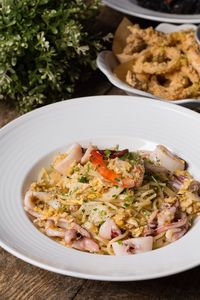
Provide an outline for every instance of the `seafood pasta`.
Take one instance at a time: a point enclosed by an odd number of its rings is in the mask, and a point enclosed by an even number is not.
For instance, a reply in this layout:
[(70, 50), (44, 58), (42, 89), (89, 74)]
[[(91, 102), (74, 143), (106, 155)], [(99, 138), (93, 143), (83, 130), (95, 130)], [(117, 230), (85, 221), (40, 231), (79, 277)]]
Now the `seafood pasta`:
[(200, 98), (200, 52), (199, 47), (195, 39), (195, 32), (192, 30), (187, 30), (169, 33), (158, 32), (151, 27), (142, 30), (137, 24), (134, 25), (125, 18), (119, 26), (116, 33), (113, 44), (113, 51), (120, 63), (113, 71), (118, 78), (127, 83), (134, 88), (148, 92), (162, 99), (170, 100), (174, 100), (190, 98)]
[(24, 208), (40, 231), (63, 245), (79, 250), (98, 254), (117, 255), (131, 255), (162, 247), (179, 239), (187, 232), (192, 225), (194, 219), (200, 212), (200, 199), (199, 195), (200, 185), (186, 169), (186, 164), (184, 160), (178, 157), (162, 145), (158, 145), (154, 151), (141, 151), (132, 152), (127, 149), (121, 150), (117, 148), (101, 150), (90, 144), (86, 150), (77, 143), (70, 147), (66, 153), (61, 153), (56, 156), (48, 168), (43, 168), (39, 174), (37, 181), (31, 184), (24, 197)]

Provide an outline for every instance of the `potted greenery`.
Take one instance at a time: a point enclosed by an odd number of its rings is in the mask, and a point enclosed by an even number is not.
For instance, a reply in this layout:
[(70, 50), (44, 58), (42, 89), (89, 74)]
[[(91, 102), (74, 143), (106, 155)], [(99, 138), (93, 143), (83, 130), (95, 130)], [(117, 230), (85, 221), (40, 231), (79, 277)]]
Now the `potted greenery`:
[(69, 98), (73, 94), (75, 86), (84, 72), (84, 78), (95, 66), (96, 53), (102, 48), (100, 36), (91, 32), (99, 6), (99, 0), (93, 0), (86, 3), (84, 0), (61, 0), (57, 1), (49, 0), (23, 0), (19, 1), (9, 0), (5, 0), (0, 2), (0, 100), (13, 104), (23, 113), (42, 105)]

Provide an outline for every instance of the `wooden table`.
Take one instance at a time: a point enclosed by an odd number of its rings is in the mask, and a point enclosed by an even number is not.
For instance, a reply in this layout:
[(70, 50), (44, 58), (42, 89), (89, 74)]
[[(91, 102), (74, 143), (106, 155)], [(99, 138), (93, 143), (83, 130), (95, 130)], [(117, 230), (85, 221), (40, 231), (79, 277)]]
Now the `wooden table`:
[[(96, 299), (101, 300), (116, 300), (132, 299), (137, 300), (150, 299), (154, 300), (159, 299), (200, 299), (200, 268), (198, 267), (186, 272), (168, 277), (154, 280), (135, 282), (125, 282), (121, 283), (103, 282), (79, 279), (56, 274), (35, 267), (16, 258), (2, 249), (0, 249), (0, 300), (22, 300), (27, 299), (31, 300), (50, 299), (54, 300), (83, 299), (92, 300)], [(96, 95), (107, 94), (113, 95), (118, 94), (123, 94), (123, 92), (112, 86), (103, 75), (97, 73), (93, 79), (93, 84), (90, 83), (89, 87), (84, 87), (84, 93), (79, 91), (76, 96)], [(121, 19), (122, 15), (109, 9), (104, 9), (101, 16), (101, 25), (110, 30), (114, 30)], [(17, 117), (17, 112), (0, 103), (0, 127)], [(144, 24), (149, 25), (149, 21), (142, 21), (138, 19), (136, 21)], [(112, 24), (109, 20), (113, 20)]]

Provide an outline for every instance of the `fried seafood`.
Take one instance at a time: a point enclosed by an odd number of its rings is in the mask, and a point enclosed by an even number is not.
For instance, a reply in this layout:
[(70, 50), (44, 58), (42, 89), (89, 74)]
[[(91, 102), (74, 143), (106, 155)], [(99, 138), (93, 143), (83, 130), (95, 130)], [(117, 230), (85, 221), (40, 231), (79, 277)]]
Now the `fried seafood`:
[(144, 91), (148, 91), (149, 87), (149, 82), (150, 76), (149, 74), (141, 73), (135, 73), (128, 70), (126, 77), (126, 82), (130, 85), (135, 88), (137, 88)]
[(175, 72), (171, 74), (170, 73), (165, 75), (166, 76), (155, 76), (157, 75), (152, 76), (149, 85), (149, 91), (156, 96), (160, 97), (161, 98), (172, 100), (177, 99), (182, 99), (192, 97), (196, 98), (200, 96), (200, 89), (199, 78), (197, 74), (194, 69), (191, 68), (193, 67), (182, 67), (180, 71)]
[[(127, 44), (131, 43), (133, 40), (138, 39), (142, 40), (144, 44), (144, 45), (149, 46), (159, 45), (160, 46), (164, 46), (169, 44), (168, 39), (167, 41), (166, 36), (164, 33), (154, 30), (153, 27), (149, 27), (145, 29), (141, 29), (139, 25), (137, 24), (130, 26), (129, 24), (128, 28), (131, 34), (127, 37)], [(144, 46), (143, 50), (145, 48)]]
[(124, 25), (126, 34), (121, 39), (123, 42), (123, 47), (118, 48), (118, 53), (116, 53), (116, 47), (113, 47), (113, 51), (120, 63), (113, 71), (118, 78), (133, 87), (150, 93), (160, 98), (168, 100), (174, 100), (190, 98), (194, 98), (198, 99), (200, 95), (200, 52), (199, 47), (195, 39), (195, 35), (193, 29), (183, 31), (168, 33), (159, 32), (150, 27), (146, 29), (142, 29), (137, 25), (130, 25), (130, 22), (125, 19), (120, 25), (120, 32), (118, 30), (118, 35), (117, 40), (120, 41), (120, 33), (122, 34)]
[(180, 52), (178, 49), (171, 47), (164, 47), (152, 46), (141, 52), (137, 59), (136, 60), (135, 64), (133, 67), (134, 72), (136, 73), (157, 74), (163, 74), (171, 72), (177, 69), (180, 65)]

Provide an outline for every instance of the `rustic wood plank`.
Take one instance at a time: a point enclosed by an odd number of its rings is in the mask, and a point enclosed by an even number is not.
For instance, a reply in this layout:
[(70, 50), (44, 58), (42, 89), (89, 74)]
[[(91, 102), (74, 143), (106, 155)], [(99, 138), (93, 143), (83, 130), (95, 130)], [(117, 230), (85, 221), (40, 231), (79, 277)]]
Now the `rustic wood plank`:
[(89, 81), (86, 83), (81, 84), (75, 94), (74, 97), (80, 97), (98, 95), (103, 95), (108, 93), (112, 87), (112, 84), (107, 80), (105, 75), (98, 70), (97, 70)]
[(155, 300), (164, 299), (168, 300), (183, 299), (200, 299), (200, 288), (199, 281), (200, 271), (200, 267), (199, 267), (192, 270), (176, 275), (169, 277), (154, 280), (135, 282), (115, 282), (117, 283), (107, 282), (87, 281), (83, 286), (75, 298), (75, 300), (81, 300), (83, 299), (92, 300), (96, 299), (101, 300), (123, 300), (127, 299), (142, 300), (140, 299), (149, 300)]
[(126, 95), (126, 93), (120, 89), (114, 86), (112, 86), (112, 88), (108, 91), (107, 95)]
[(51, 300), (64, 299), (68, 300), (73, 299), (77, 292), (81, 287), (85, 281), (85, 280), (70, 277), (52, 273), (38, 268), (24, 262), (9, 254), (2, 249), (0, 251), (0, 294), (0, 299), (5, 300), (27, 300), (25, 299), (34, 300), (46, 299)]
[(16, 118), (18, 115), (18, 114), (14, 108), (8, 107), (10, 106), (3, 104), (5, 103), (0, 103), (0, 128), (7, 124), (9, 122)]

